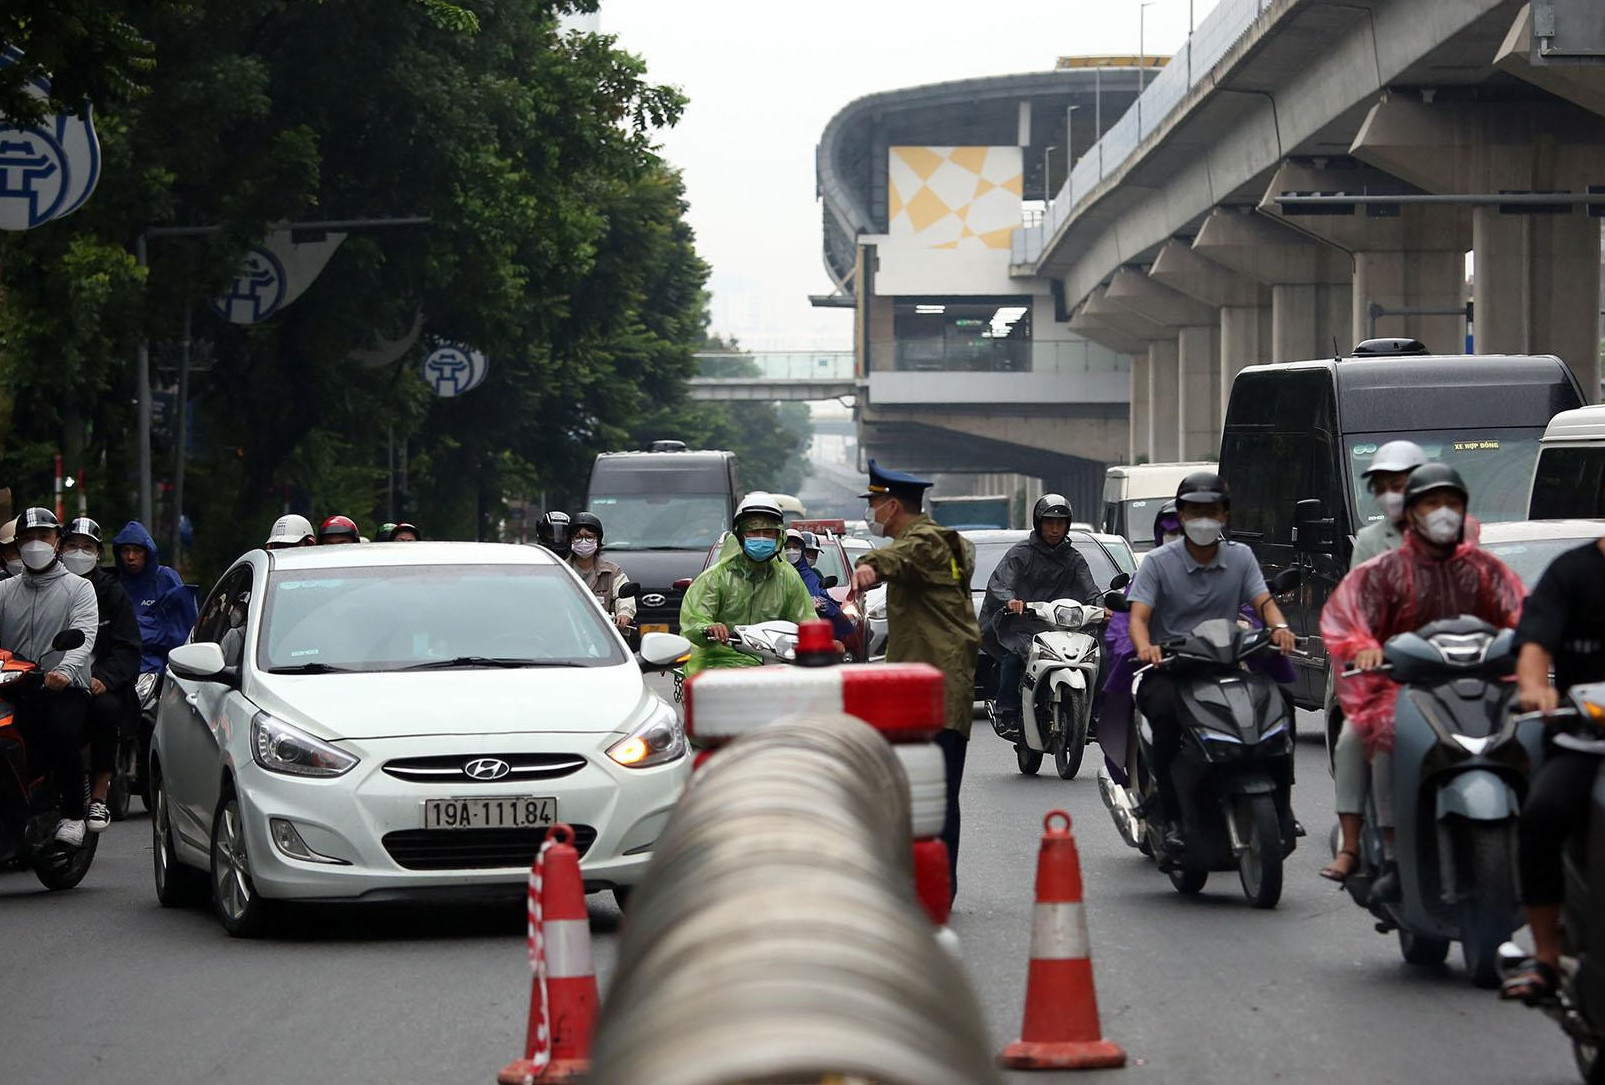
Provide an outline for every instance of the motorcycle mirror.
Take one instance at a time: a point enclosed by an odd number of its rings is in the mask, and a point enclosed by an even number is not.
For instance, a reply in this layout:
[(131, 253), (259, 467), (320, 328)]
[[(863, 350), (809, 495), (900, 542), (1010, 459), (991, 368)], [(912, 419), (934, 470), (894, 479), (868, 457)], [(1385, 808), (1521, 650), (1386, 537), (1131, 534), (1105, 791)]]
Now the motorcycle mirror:
[(1121, 591), (1112, 590), (1104, 595), (1103, 603), (1106, 608), (1117, 613), (1127, 613), (1130, 609), (1129, 599)]
[(621, 599), (630, 598), (637, 598), (641, 593), (641, 589), (639, 584), (635, 582), (629, 582), (619, 588), (616, 593), (616, 597)]
[(821, 581), (821, 587), (827, 590), (837, 587), (839, 583), (839, 579), (835, 576), (826, 576)]
[(51, 648), (55, 651), (65, 652), (79, 648), (85, 643), (86, 637), (82, 630), (74, 628), (59, 632), (51, 643)]
[(1119, 591), (1124, 589), (1130, 584), (1132, 579), (1131, 574), (1125, 572), (1121, 572), (1112, 579), (1108, 586), (1109, 590), (1114, 591)]
[(1295, 566), (1281, 570), (1273, 577), (1269, 585), (1270, 592), (1274, 595), (1281, 595), (1294, 590), (1302, 583), (1302, 569)]

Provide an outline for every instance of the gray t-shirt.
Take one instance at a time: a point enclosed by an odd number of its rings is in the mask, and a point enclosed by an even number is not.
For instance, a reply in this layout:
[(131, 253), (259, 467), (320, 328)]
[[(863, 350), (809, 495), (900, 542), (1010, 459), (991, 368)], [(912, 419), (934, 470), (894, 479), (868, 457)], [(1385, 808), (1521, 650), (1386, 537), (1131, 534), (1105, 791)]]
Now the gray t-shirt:
[(1154, 610), (1149, 621), (1150, 640), (1156, 644), (1191, 633), (1198, 624), (1209, 619), (1235, 618), (1241, 607), (1268, 591), (1251, 547), (1240, 543), (1222, 541), (1213, 560), (1206, 565), (1195, 561), (1180, 538), (1148, 552), (1139, 567), (1129, 598), (1146, 604)]

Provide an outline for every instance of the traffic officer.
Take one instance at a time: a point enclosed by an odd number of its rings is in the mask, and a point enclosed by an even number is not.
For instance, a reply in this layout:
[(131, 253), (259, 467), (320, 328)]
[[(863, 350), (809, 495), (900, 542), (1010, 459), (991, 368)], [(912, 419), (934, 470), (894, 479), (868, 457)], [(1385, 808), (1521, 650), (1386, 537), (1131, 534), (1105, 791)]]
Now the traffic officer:
[(956, 874), (960, 827), (959, 795), (973, 715), (973, 686), (980, 635), (970, 591), (975, 559), (973, 545), (957, 532), (940, 525), (922, 512), (923, 495), (932, 483), (901, 472), (882, 469), (870, 459), (866, 517), (871, 534), (894, 540), (859, 559), (852, 581), (860, 593), (882, 582), (887, 583), (888, 662), (925, 662), (938, 668), (945, 676), (946, 727), (937, 737), (947, 768), (946, 814), (942, 837), (948, 848), (952, 892), (956, 895)]

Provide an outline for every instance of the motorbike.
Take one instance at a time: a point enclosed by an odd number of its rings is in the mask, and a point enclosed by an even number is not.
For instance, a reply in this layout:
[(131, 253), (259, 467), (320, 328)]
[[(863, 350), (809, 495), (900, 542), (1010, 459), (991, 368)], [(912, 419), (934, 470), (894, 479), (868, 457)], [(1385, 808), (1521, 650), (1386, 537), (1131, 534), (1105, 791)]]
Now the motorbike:
[[(61, 818), (57, 782), (29, 747), (18, 723), (12, 697), (41, 688), (47, 668), (0, 649), (0, 857), (31, 867), (42, 884), (53, 890), (72, 889), (87, 875), (97, 848), (98, 836), (86, 833), (82, 846), (74, 847), (54, 840), (55, 827)], [(55, 654), (79, 648), (86, 638), (80, 629), (59, 633), (50, 646)], [(86, 804), (90, 793), (87, 773), (82, 779)]]
[(1498, 986), (1498, 949), (1522, 923), (1517, 886), (1517, 820), (1531, 771), (1542, 755), (1542, 723), (1519, 720), (1508, 711), (1514, 687), (1504, 680), (1514, 669), (1514, 631), (1497, 629), (1475, 617), (1459, 616), (1390, 638), (1384, 646), (1384, 670), (1401, 686), (1396, 697), (1393, 765), (1396, 861), (1386, 859), (1383, 837), (1376, 824), (1375, 795), (1368, 797), (1360, 861), (1343, 886), (1356, 903), (1376, 916), (1379, 933), (1397, 932), (1402, 957), (1413, 965), (1441, 965), (1455, 940), (1461, 943), (1465, 967), (1478, 987)]
[[(1137, 738), (1128, 757), (1126, 786), (1116, 783), (1105, 768), (1099, 772), (1100, 793), (1123, 840), (1146, 855), (1155, 858), (1179, 893), (1201, 893), (1211, 872), (1236, 870), (1246, 899), (1256, 908), (1275, 908), (1282, 892), (1284, 859), (1294, 851), (1300, 831), (1291, 808), (1294, 756), (1294, 719), (1286, 697), (1273, 678), (1246, 670), (1246, 661), (1256, 653), (1273, 647), (1270, 628), (1248, 628), (1233, 618), (1203, 621), (1191, 634), (1164, 642), (1165, 661), (1138, 670), (1138, 683), (1157, 665), (1180, 678), (1181, 744), (1171, 766), (1181, 812), (1185, 851), (1168, 855), (1164, 843), (1166, 826), (1153, 773), (1153, 731), (1139, 711), (1136, 718)], [(1122, 593), (1110, 592), (1104, 604), (1117, 612), (1130, 608)]]
[[(1564, 855), (1566, 891), (1563, 906), (1563, 946), (1560, 985), (1554, 996), (1537, 1005), (1557, 1022), (1572, 1042), (1577, 1066), (1586, 1085), (1605, 1085), (1605, 757), (1601, 757), (1592, 790), (1588, 832), (1568, 842)], [(1605, 683), (1575, 687), (1569, 692), (1570, 705), (1552, 714), (1548, 719), (1583, 738), (1598, 741), (1605, 737)], [(1499, 949), (1500, 970), (1505, 979), (1519, 971), (1527, 953), (1509, 941)], [(1523, 721), (1544, 719), (1539, 713), (1519, 718)]]
[[(789, 621), (776, 620), (732, 627), (727, 646), (757, 659), (765, 666), (795, 664), (798, 633), (798, 624)], [(686, 678), (683, 664), (672, 671), (674, 686), (674, 701), (683, 704)]]
[(1075, 777), (1082, 763), (1092, 724), (1092, 707), (1100, 664), (1101, 642), (1095, 631), (1103, 616), (1102, 608), (1068, 599), (1027, 603), (1019, 617), (1033, 619), (1043, 627), (1032, 637), (1021, 682), (1021, 733), (1013, 738), (1019, 772), (1028, 776), (1038, 773), (1047, 752), (1052, 752), (1059, 777), (1067, 780)]
[(135, 683), (132, 710), (126, 714), (120, 726), (116, 747), (112, 777), (107, 797), (107, 804), (113, 821), (125, 820), (130, 810), (133, 797), (137, 795), (148, 809), (145, 775), (162, 676), (157, 672), (147, 672), (138, 676)]

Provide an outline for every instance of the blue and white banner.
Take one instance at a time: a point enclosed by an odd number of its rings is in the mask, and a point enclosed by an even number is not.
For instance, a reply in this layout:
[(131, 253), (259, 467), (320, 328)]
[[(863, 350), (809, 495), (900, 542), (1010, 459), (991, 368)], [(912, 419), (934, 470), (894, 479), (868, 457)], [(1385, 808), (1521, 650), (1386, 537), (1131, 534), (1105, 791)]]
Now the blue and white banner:
[(327, 233), (318, 241), (294, 242), (291, 230), (281, 228), (258, 245), (248, 250), (236, 275), (225, 292), (212, 299), (210, 305), (215, 314), (232, 323), (246, 325), (260, 323), (298, 299), (319, 275), (347, 235), (343, 233)]
[[(101, 170), (101, 153), (90, 110), (87, 106), (82, 116), (63, 114), (49, 117), (39, 126), (25, 129), (9, 125), (0, 117), (0, 230), (19, 231), (33, 229), (64, 217), (81, 207), (97, 185)], [(38, 78), (26, 84), (27, 93), (40, 100), (48, 96), (49, 82)], [(0, 50), (0, 68), (14, 63), (21, 54), (14, 49)]]
[(424, 379), (432, 388), (438, 397), (452, 398), (465, 394), (481, 385), (488, 374), (488, 361), (483, 353), (460, 344), (443, 342), (435, 345), (423, 362), (422, 373)]

